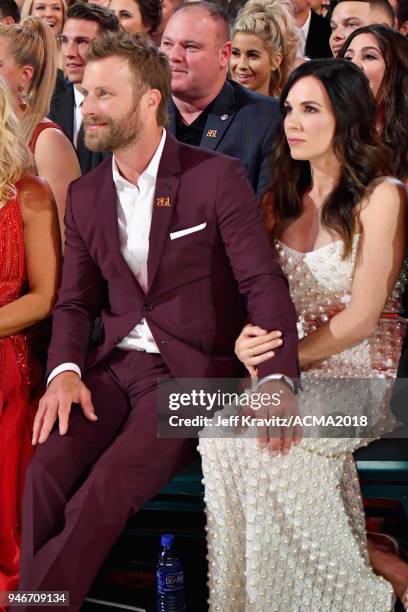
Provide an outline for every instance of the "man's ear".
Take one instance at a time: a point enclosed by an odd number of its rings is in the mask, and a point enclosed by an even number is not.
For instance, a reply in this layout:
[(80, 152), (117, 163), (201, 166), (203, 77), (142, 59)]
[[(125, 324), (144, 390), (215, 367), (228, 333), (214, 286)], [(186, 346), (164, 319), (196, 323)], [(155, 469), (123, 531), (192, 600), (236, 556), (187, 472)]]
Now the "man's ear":
[(227, 67), (231, 56), (232, 45), (231, 41), (227, 41), (229, 42), (224, 43), (222, 47), (220, 49), (220, 64), (222, 68), (223, 68)]
[(145, 98), (147, 106), (149, 109), (153, 109), (156, 111), (160, 103), (162, 96), (161, 97), (161, 92), (157, 89), (149, 89), (145, 94), (146, 98)]
[(12, 25), (16, 23), (12, 16), (7, 16), (0, 20), (0, 24), (5, 25)]

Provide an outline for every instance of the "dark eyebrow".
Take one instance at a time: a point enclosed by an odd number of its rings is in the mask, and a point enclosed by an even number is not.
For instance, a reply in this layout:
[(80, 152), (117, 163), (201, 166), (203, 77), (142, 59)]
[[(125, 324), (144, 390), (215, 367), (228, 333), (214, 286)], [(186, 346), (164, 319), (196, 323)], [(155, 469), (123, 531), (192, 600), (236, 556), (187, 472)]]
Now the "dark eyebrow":
[(71, 38), (69, 37), (65, 34), (61, 34), (59, 38), (62, 40), (63, 39), (70, 41), (78, 42), (79, 41), (91, 42), (89, 37), (83, 36), (78, 36)]
[(362, 50), (363, 51), (373, 50), (379, 52), (381, 55), (381, 52), (379, 48), (371, 45), (369, 46), (363, 47)]
[(309, 105), (313, 104), (318, 106), (322, 108), (322, 105), (315, 101), (302, 101), (301, 104), (304, 105)]

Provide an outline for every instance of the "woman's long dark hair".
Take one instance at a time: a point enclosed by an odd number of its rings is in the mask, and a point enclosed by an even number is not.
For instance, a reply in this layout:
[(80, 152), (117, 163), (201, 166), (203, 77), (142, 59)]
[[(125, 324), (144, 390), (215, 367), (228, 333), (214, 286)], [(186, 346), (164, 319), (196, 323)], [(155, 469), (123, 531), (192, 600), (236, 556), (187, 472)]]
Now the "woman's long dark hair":
[[(306, 62), (297, 68), (291, 75), (281, 94), (280, 103), (281, 113), (285, 116), (285, 102), (289, 92), (300, 79), (311, 76), (320, 81), (327, 92), (335, 118), (335, 132), (333, 140), (333, 150), (341, 165), (341, 174), (337, 185), (327, 198), (322, 209), (322, 222), (326, 227), (340, 235), (344, 242), (344, 257), (350, 252), (355, 229), (357, 208), (367, 194), (373, 180), (382, 176), (393, 174), (389, 151), (381, 142), (375, 128), (376, 105), (367, 80), (362, 71), (347, 60), (331, 59), (320, 59)], [(282, 125), (280, 139), (273, 157), (273, 167), (274, 177), (272, 185), (262, 200), (263, 215), (266, 227), (271, 232), (275, 222), (281, 227), (300, 216), (303, 209), (302, 198), (312, 185), (310, 162), (292, 159)]]
[(386, 65), (385, 73), (377, 97), (377, 114), (380, 124), (380, 132), (382, 139), (391, 149), (394, 155), (394, 174), (403, 181), (408, 180), (408, 39), (398, 32), (386, 26), (380, 25), (373, 25), (359, 28), (350, 34), (340, 51), (338, 57), (343, 57), (354, 38), (361, 34), (371, 34), (377, 41)]

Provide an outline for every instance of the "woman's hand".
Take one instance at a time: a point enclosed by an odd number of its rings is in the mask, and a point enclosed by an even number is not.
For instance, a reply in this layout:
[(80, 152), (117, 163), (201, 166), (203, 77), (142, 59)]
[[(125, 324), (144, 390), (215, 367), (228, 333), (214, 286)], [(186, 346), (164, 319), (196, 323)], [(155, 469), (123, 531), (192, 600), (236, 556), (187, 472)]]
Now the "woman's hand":
[(275, 349), (282, 345), (281, 332), (276, 330), (268, 333), (267, 331), (258, 326), (247, 324), (243, 329), (235, 344), (235, 352), (239, 359), (245, 366), (252, 377), (257, 377), (257, 370), (256, 366), (275, 355)]

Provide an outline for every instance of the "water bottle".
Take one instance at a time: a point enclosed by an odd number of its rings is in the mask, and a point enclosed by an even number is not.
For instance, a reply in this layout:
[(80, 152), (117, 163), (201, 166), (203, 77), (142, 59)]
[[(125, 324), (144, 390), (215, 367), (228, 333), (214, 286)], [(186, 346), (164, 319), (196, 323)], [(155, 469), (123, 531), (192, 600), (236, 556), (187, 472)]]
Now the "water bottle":
[(173, 547), (175, 537), (171, 534), (165, 534), (161, 536), (161, 550), (158, 561), (156, 574), (157, 580), (157, 612), (185, 612), (184, 583), (184, 577), (181, 564), (175, 553)]

